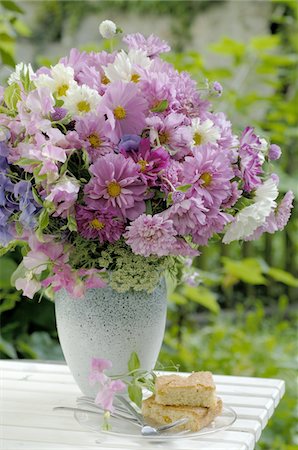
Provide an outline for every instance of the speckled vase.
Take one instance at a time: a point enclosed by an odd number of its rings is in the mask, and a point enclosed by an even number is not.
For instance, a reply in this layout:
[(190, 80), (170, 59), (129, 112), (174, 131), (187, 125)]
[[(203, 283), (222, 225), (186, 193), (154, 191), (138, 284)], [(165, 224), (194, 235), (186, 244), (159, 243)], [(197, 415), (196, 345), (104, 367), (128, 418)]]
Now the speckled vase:
[(57, 328), (60, 342), (66, 361), (76, 382), (84, 394), (90, 396), (95, 396), (99, 387), (91, 387), (88, 380), (91, 358), (94, 357), (110, 359), (114, 365), (109, 374), (121, 374), (127, 372), (127, 364), (131, 354), (134, 350), (138, 355), (141, 362), (141, 367), (147, 370), (154, 368), (161, 346), (165, 330), (167, 299), (165, 282), (163, 279), (152, 293), (131, 291), (124, 293), (119, 293), (109, 287), (98, 289), (89, 289), (83, 298), (73, 298), (64, 290), (58, 291), (55, 296), (55, 304)]

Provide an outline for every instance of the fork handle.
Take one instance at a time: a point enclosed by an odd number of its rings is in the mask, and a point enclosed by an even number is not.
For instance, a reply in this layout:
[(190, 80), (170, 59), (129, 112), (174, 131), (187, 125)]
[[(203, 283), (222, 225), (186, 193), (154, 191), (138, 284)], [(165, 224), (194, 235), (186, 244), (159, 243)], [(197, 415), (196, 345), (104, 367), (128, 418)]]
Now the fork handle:
[(139, 424), (143, 426), (146, 425), (142, 415), (136, 411), (136, 409), (131, 405), (129, 401), (124, 398), (124, 397), (120, 395), (116, 395), (116, 399), (122, 402), (122, 403), (131, 413), (136, 419)]

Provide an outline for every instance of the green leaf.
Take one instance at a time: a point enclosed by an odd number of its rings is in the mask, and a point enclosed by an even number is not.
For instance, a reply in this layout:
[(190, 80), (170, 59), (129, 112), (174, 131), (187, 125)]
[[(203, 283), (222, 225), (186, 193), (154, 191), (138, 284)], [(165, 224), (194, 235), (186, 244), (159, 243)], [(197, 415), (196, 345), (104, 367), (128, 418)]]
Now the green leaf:
[(12, 24), (14, 28), (20, 36), (27, 37), (28, 37), (31, 35), (31, 31), (29, 27), (22, 21), (16, 18), (12, 23)]
[(12, 274), (10, 280), (12, 286), (15, 286), (15, 281), (19, 278), (24, 278), (27, 271), (24, 265), (23, 260)]
[(207, 288), (202, 286), (194, 287), (190, 286), (186, 286), (184, 289), (184, 294), (188, 299), (197, 303), (213, 312), (217, 314), (219, 312), (220, 308), (217, 302), (217, 300), (215, 294)]
[(24, 10), (21, 8), (14, 2), (10, 0), (2, 0), (1, 3), (2, 6), (7, 10), (15, 12), (22, 14), (24, 14)]
[(165, 98), (165, 100), (163, 100), (156, 105), (156, 106), (151, 109), (152, 112), (164, 112), (168, 107), (168, 102)]
[(67, 221), (67, 226), (70, 231), (77, 231), (77, 223), (74, 217), (70, 216), (68, 216)]
[(136, 352), (132, 352), (130, 358), (128, 362), (128, 368), (129, 372), (136, 370), (140, 368), (140, 361), (138, 356)]
[(10, 279), (13, 273), (17, 268), (17, 263), (11, 258), (7, 256), (5, 258), (5, 256), (0, 258), (0, 288), (4, 289), (8, 289), (12, 287), (11, 286)]
[(128, 387), (128, 394), (130, 399), (139, 407), (143, 406), (142, 405), (142, 389), (134, 384), (130, 384)]
[(148, 200), (144, 203), (146, 203), (146, 215), (152, 215), (152, 213), (153, 213), (151, 200)]
[(296, 278), (290, 273), (281, 269), (272, 267), (267, 271), (268, 275), (272, 277), (275, 281), (281, 282), (289, 286), (294, 287), (298, 287), (298, 279)]
[(37, 204), (38, 203), (39, 205), (43, 205), (43, 201), (42, 200), (39, 196), (35, 188), (32, 185), (32, 191), (33, 197)]
[(247, 258), (240, 261), (235, 261), (227, 257), (223, 257), (222, 260), (224, 267), (225, 274), (234, 277), (238, 281), (242, 281), (253, 285), (268, 284), (262, 273), (262, 268), (260, 262), (255, 258)]
[(169, 295), (169, 300), (174, 303), (178, 305), (183, 305), (187, 303), (187, 299), (184, 296), (177, 292), (173, 292), (173, 293)]
[(182, 192), (187, 192), (192, 186), (191, 184), (187, 184), (185, 185), (179, 186), (175, 189)]
[(21, 223), (17, 221), (15, 223), (16, 231), (19, 237), (20, 236), (21, 236), (23, 232), (23, 227)]
[(15, 110), (17, 105), (18, 101), (21, 100), (21, 91), (19, 86), (17, 83), (13, 83), (7, 87), (4, 92), (4, 100), (8, 108)]
[(5, 340), (0, 336), (0, 352), (4, 353), (7, 356), (12, 359), (18, 359), (18, 357), (16, 351), (11, 343)]
[(44, 209), (39, 216), (39, 228), (42, 230), (46, 228), (49, 223), (49, 215), (47, 210), (45, 209)]
[(0, 53), (3, 64), (13, 67), (15, 67), (16, 63), (15, 59), (14, 58), (11, 53), (7, 51), (2, 48), (0, 48)]

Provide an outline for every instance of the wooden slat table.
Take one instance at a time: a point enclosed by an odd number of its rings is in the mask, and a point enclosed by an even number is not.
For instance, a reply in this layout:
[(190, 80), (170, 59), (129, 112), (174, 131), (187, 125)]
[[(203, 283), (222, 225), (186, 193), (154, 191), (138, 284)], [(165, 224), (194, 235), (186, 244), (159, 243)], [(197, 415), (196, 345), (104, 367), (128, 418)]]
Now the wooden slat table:
[[(75, 449), (90, 450), (95, 448), (109, 450), (129, 450), (138, 449), (147, 450), (153, 445), (141, 439), (135, 442), (108, 436), (103, 438), (96, 433), (86, 431), (75, 421), (71, 412), (59, 411), (53, 412), (53, 407), (58, 405), (71, 406), (76, 406), (76, 398), (81, 394), (65, 364), (24, 361), (1, 360), (0, 364), (1, 394), (1, 440), (0, 449), (5, 450), (58, 450)], [(184, 450), (253, 450), (262, 432), (284, 393), (285, 387), (284, 381), (275, 379), (240, 377), (214, 375), (218, 394), (226, 405), (232, 407), (236, 412), (238, 417), (235, 423), (227, 430), (204, 436), (196, 440), (185, 439), (155, 444), (157, 448)]]

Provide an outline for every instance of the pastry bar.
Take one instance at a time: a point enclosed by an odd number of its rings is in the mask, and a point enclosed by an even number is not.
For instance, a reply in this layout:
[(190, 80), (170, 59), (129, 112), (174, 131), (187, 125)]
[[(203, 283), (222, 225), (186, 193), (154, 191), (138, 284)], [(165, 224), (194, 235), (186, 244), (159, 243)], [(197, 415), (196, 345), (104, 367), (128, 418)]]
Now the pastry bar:
[(188, 422), (178, 427), (179, 431), (188, 430), (195, 432), (209, 425), (214, 419), (217, 416), (222, 412), (222, 401), (218, 399), (213, 407), (205, 408), (207, 407), (181, 406), (170, 406), (157, 403), (153, 394), (152, 396), (142, 402), (142, 413), (145, 418), (151, 420), (159, 425), (167, 424), (182, 418), (188, 417)]
[(211, 372), (203, 372), (193, 372), (189, 377), (184, 377), (177, 375), (169, 375), (157, 377), (155, 387), (155, 401), (160, 404), (165, 405), (184, 405), (191, 406), (214, 407), (216, 404), (216, 391), (215, 386)]

